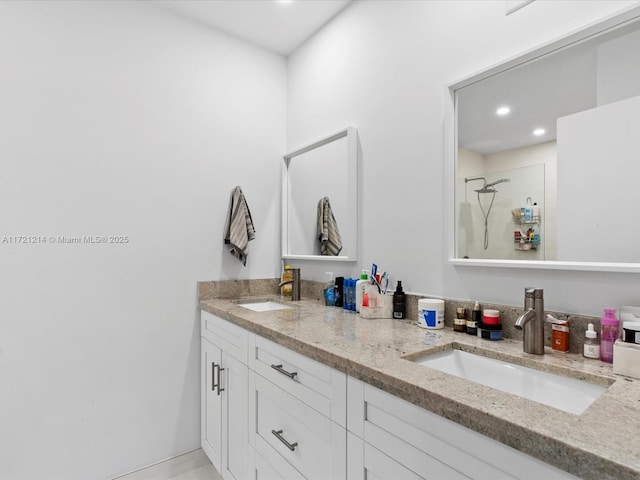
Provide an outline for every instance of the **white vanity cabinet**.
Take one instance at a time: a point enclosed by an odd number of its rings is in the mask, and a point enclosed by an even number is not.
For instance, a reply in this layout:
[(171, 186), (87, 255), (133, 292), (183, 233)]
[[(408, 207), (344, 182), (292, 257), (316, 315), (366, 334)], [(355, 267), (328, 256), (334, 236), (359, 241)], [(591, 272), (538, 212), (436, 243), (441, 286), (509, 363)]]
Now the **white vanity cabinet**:
[(248, 478), (249, 466), (247, 461), (249, 449), (248, 432), (248, 369), (247, 365), (248, 351), (247, 347), (248, 331), (203, 311), (201, 317), (201, 446), (214, 465), (226, 480), (243, 480)]
[(453, 479), (536, 479), (545, 478), (578, 480), (574, 476), (487, 437), (414, 405), (406, 401), (353, 378), (348, 379), (348, 405), (349, 455), (349, 480), (361, 480), (373, 478), (416, 479), (424, 478)]
[[(255, 346), (250, 350), (256, 354), (251, 360), (252, 366), (250, 373), (250, 413), (256, 417), (249, 420), (256, 430), (252, 434), (255, 441), (257, 478), (346, 479), (346, 375), (338, 371), (259, 336), (254, 336)], [(271, 475), (260, 475), (260, 463), (264, 459), (273, 471)]]
[(202, 447), (225, 480), (341, 480), (496, 479), (577, 479), (572, 475), (361, 381), (220, 318), (202, 311)]

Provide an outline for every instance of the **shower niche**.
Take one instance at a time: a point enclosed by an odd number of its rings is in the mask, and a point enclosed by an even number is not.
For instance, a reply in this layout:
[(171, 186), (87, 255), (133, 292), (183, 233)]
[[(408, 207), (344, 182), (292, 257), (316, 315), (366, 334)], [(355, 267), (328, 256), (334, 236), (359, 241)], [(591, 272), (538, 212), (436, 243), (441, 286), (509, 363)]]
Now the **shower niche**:
[[(458, 225), (457, 252), (460, 257), (483, 259), (499, 258), (510, 259), (544, 260), (548, 250), (549, 232), (545, 228), (546, 218), (553, 215), (553, 209), (544, 208), (547, 203), (545, 184), (553, 183), (552, 168), (548, 167), (555, 157), (555, 150), (547, 147), (527, 152), (511, 152), (503, 158), (480, 158), (475, 154), (459, 155), (459, 176), (456, 183)], [(500, 169), (506, 163), (513, 164), (515, 158), (519, 160), (521, 167)], [(543, 152), (548, 152), (547, 159), (541, 163), (530, 164), (540, 160)]]

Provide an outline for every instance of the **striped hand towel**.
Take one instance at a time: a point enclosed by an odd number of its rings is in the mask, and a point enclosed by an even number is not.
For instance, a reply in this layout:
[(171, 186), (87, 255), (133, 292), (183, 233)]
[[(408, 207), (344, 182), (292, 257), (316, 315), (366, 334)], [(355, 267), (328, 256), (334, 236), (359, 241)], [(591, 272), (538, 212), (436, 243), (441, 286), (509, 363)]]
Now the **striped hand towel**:
[(247, 247), (249, 241), (255, 239), (255, 231), (249, 209), (240, 186), (236, 186), (232, 191), (226, 223), (224, 231), (224, 243), (232, 246), (229, 252), (246, 266), (247, 254), (248, 256)]
[(342, 242), (340, 232), (333, 214), (328, 197), (324, 197), (318, 202), (317, 219), (317, 233), (320, 244), (321, 255), (326, 255), (337, 256), (342, 249)]

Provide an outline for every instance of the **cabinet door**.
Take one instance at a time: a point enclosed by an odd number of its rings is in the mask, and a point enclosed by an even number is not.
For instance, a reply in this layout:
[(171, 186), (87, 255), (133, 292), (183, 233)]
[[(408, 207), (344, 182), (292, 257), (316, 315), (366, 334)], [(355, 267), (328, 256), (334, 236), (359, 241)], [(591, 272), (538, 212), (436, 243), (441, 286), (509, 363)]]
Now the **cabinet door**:
[(223, 460), (221, 473), (226, 480), (245, 480), (248, 475), (247, 463), (248, 457), (247, 453), (249, 449), (248, 436), (248, 368), (235, 358), (223, 351), (222, 356), (223, 369), (221, 376), (222, 418)]
[(217, 470), (221, 472), (222, 452), (222, 395), (217, 390), (218, 377), (222, 374), (219, 370), (222, 362), (222, 350), (202, 338), (201, 345), (201, 383), (202, 387), (201, 396), (201, 446)]

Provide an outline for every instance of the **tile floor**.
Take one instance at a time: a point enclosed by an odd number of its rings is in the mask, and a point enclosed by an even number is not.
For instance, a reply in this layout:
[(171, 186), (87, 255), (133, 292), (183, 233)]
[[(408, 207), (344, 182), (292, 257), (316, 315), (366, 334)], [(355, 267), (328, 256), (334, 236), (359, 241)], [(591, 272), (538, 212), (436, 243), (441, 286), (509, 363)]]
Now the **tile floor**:
[(222, 480), (222, 476), (218, 473), (204, 453), (201, 449), (199, 449), (154, 465), (117, 477), (111, 480)]
[(217, 472), (211, 463), (199, 467), (191, 470), (174, 477), (171, 477), (170, 480), (222, 480), (222, 476)]

